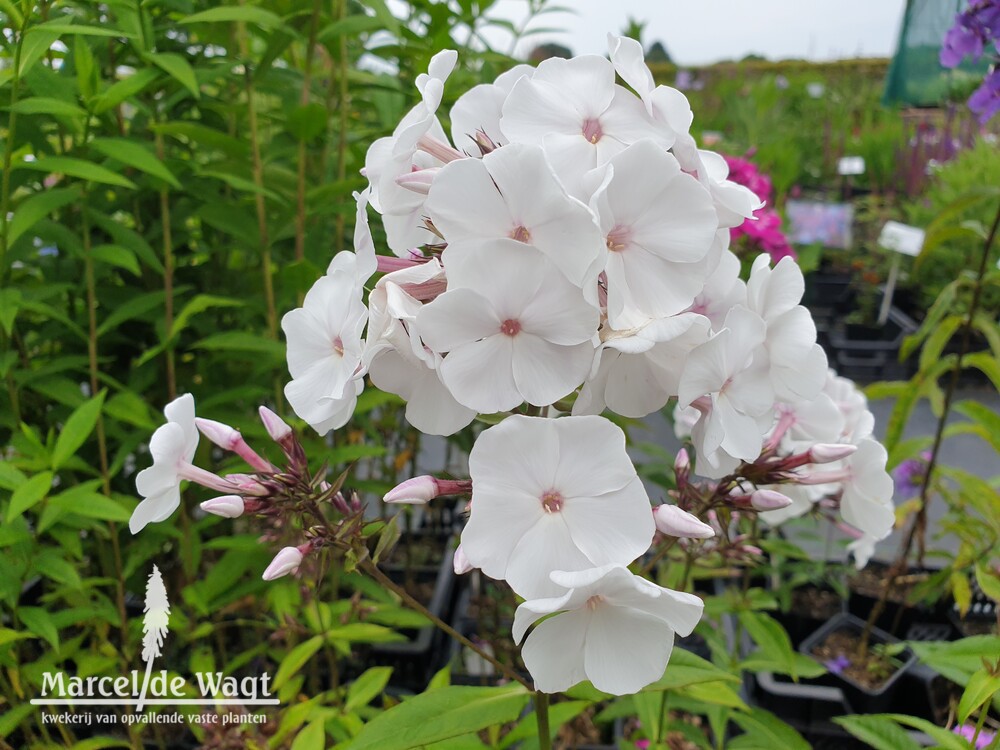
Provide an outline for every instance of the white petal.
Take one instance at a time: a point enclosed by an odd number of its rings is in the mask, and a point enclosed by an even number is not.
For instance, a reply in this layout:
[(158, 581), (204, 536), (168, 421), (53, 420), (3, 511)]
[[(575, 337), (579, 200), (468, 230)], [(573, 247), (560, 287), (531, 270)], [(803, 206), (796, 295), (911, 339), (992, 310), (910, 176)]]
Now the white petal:
[(594, 564), (577, 546), (564, 518), (564, 512), (543, 513), (543, 516), (525, 533), (511, 553), (504, 577), (516, 594), (526, 599), (553, 597), (564, 593), (564, 588), (550, 579), (549, 574), (553, 570), (576, 571), (592, 568)]
[(481, 413), (491, 414), (512, 409), (524, 400), (515, 383), (512, 364), (513, 350), (511, 338), (502, 334), (497, 334), (472, 343), (464, 344), (450, 352), (439, 367), (439, 372), (444, 383), (458, 402), (467, 407)]
[(616, 695), (635, 693), (662, 677), (673, 647), (673, 632), (662, 620), (634, 609), (598, 605), (592, 613), (585, 637), (584, 659), (586, 675), (597, 689)]
[(465, 344), (498, 334), (501, 322), (487, 299), (480, 294), (469, 289), (455, 289), (444, 293), (432, 302), (424, 306), (417, 315), (416, 330), (422, 340), (435, 352), (448, 352)]
[(577, 547), (586, 555), (593, 565), (604, 565), (614, 563), (629, 564), (649, 549), (655, 530), (650, 504), (640, 479), (636, 477), (625, 488), (595, 496), (573, 497), (567, 500), (561, 513)]
[(590, 369), (594, 350), (590, 341), (573, 346), (561, 346), (547, 341), (524, 330), (512, 339), (506, 337), (511, 344), (511, 360), (513, 377), (518, 393), (529, 403), (536, 406), (549, 405), (567, 395), (584, 381)]
[(561, 614), (540, 623), (528, 637), (521, 651), (522, 657), (535, 682), (536, 689), (548, 693), (561, 692), (588, 678), (584, 668), (584, 644), (590, 617), (590, 612), (584, 609)]

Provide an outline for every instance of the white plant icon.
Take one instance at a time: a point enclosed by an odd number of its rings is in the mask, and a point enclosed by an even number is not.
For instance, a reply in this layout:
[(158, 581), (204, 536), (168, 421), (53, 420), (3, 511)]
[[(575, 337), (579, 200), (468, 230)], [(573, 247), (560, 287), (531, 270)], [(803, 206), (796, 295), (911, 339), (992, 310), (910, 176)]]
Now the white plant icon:
[(164, 639), (168, 631), (168, 623), (170, 611), (166, 590), (158, 567), (154, 565), (153, 570), (148, 579), (144, 606), (142, 658), (146, 664), (144, 680), (137, 704), (137, 711), (142, 711), (149, 683), (153, 660), (160, 655)]

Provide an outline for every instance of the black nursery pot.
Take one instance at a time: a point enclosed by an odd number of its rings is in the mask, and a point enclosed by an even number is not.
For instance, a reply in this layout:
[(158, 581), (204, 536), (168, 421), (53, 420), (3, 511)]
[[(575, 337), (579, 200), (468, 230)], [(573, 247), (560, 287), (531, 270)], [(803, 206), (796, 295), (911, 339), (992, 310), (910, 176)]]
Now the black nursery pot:
[[(899, 662), (899, 666), (886, 681), (875, 688), (865, 686), (844, 674), (830, 673), (836, 679), (847, 703), (855, 713), (878, 713), (888, 711), (892, 703), (894, 694), (901, 678), (916, 660), (916, 655), (907, 647), (894, 658)], [(825, 643), (830, 635), (844, 631), (860, 636), (867, 624), (859, 618), (846, 612), (833, 618), (802, 642), (798, 651), (819, 662), (813, 650)], [(869, 640), (870, 645), (887, 645), (902, 642), (879, 628), (872, 628)]]
[[(416, 691), (423, 690), (439, 663), (443, 636), (433, 624), (429, 623), (421, 628), (401, 631), (408, 641), (372, 645), (370, 652), (372, 662), (393, 667), (393, 685)], [(433, 586), (430, 601), (425, 603), (430, 612), (443, 620), (447, 620), (455, 587), (454, 556), (454, 545), (449, 537), (439, 538), (437, 534), (423, 535), (419, 532), (411, 532), (414, 537), (426, 536), (426, 542), (440, 544), (442, 552), (440, 561), (435, 564), (414, 564), (407, 575), (406, 566), (396, 563), (385, 564), (384, 571), (396, 582), (402, 584), (409, 578), (418, 585)]]

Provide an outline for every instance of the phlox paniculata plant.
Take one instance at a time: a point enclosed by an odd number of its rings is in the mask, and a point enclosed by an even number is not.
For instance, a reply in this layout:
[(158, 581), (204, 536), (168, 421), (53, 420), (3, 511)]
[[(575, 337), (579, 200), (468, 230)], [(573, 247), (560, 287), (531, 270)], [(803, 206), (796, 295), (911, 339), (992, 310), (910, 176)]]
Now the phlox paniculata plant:
[[(323, 435), (348, 423), (365, 382), (404, 398), (409, 423), (426, 434), (453, 435), (482, 414), (494, 415), (470, 452), (468, 482), (416, 476), (389, 492), (387, 502), (424, 503), (442, 495), (472, 495), (456, 565), (506, 582), (521, 599), (512, 630), (537, 689), (555, 693), (585, 679), (611, 694), (632, 693), (663, 676), (676, 634), (689, 635), (703, 614), (700, 597), (656, 585), (628, 569), (664, 538), (746, 559), (755, 553), (720, 526), (718, 512), (756, 514), (772, 525), (817, 507), (837, 512), (857, 537), (861, 560), (892, 528), (892, 483), (885, 471), (886, 453), (871, 437), (872, 419), (856, 387), (830, 373), (809, 312), (800, 305), (805, 282), (793, 259), (757, 258), (746, 283), (729, 245), (730, 233), (763, 205), (751, 190), (730, 180), (724, 158), (698, 148), (689, 131), (694, 116), (680, 91), (655, 84), (636, 41), (611, 37), (609, 59), (591, 55), (518, 67), (461, 95), (450, 111), (450, 138), (438, 113), (457, 54), (441, 51), (416, 83), (421, 99), (390, 135), (371, 144), (364, 167), (369, 186), (357, 196), (355, 249), (338, 253), (301, 305), (283, 318), (291, 378), (285, 392), (295, 413)], [(180, 479), (191, 479), (226, 493), (202, 506), (223, 516), (251, 513), (267, 521), (289, 506), (315, 516), (316, 502), (331, 504), (343, 518), (324, 532), (310, 521), (304, 543), (280, 550), (264, 577), (290, 574), (317, 548), (342, 548), (361, 504), (306, 468), (305, 458), (287, 426), (268, 411), (262, 416), (289, 463), (280, 470), (252, 451), (231, 427), (200, 421), (202, 433), (248, 460), (255, 474), (218, 477), (190, 468), (193, 406), (154, 435), (156, 483), (143, 480), (134, 531), (173, 512)], [(601, 413), (640, 418), (674, 403), (678, 428), (694, 450), (678, 455), (673, 502), (653, 506), (626, 451), (625, 434)], [(368, 225), (369, 207), (379, 215), (389, 247), (377, 249)]]

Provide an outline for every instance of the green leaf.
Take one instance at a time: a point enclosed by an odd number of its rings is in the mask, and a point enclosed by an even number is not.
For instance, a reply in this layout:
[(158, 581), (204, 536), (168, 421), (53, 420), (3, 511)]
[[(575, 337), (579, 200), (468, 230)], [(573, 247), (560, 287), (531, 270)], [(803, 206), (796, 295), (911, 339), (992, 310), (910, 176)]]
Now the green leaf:
[(140, 316), (163, 305), (164, 292), (159, 291), (147, 293), (134, 297), (124, 304), (117, 307), (98, 327), (96, 332), (99, 337), (114, 329), (123, 322)]
[(221, 6), (187, 16), (178, 21), (182, 24), (205, 23), (232, 22), (240, 21), (255, 24), (266, 29), (271, 29), (284, 25), (281, 17), (265, 9), (253, 6)]
[(760, 748), (769, 748), (785, 750), (810, 750), (810, 746), (800, 734), (790, 726), (769, 712), (759, 708), (753, 708), (750, 712), (733, 714), (732, 719), (747, 733), (726, 744), (727, 750), (760, 750)]
[(200, 92), (194, 70), (183, 56), (173, 53), (150, 53), (148, 58), (156, 65), (190, 91), (196, 99), (200, 99)]
[(23, 27), (24, 19), (14, 0), (0, 0), (0, 9), (8, 16), (9, 26), (13, 29), (20, 29)]
[(27, 632), (21, 632), (13, 630), (9, 628), (0, 628), (0, 648), (12, 642), (37, 637)]
[(84, 487), (79, 490), (75, 487), (49, 498), (49, 504), (67, 512), (88, 518), (106, 521), (121, 522), (126, 522), (130, 519), (131, 513), (118, 503), (91, 488)]
[(297, 140), (310, 141), (321, 135), (326, 128), (329, 115), (325, 107), (317, 103), (296, 106), (289, 114), (286, 123), (286, 128)]
[(384, 20), (375, 16), (368, 16), (364, 14), (355, 14), (329, 24), (320, 31), (317, 36), (317, 42), (325, 44), (345, 35), (353, 36), (365, 32), (380, 30), (385, 28)]
[(991, 352), (977, 352), (966, 356), (963, 360), (963, 367), (973, 367), (979, 370), (990, 379), (994, 387), (1000, 391), (1000, 359)]
[(12, 169), (27, 169), (52, 174), (61, 174), (93, 182), (130, 188), (135, 188), (134, 183), (122, 176), (102, 166), (78, 158), (57, 156), (50, 156), (43, 159), (27, 162), (22, 161), (13, 166)]
[(717, 682), (701, 682), (689, 685), (678, 689), (678, 693), (694, 700), (713, 705), (724, 706), (746, 711), (747, 707), (743, 699), (725, 682), (719, 681)]
[(58, 632), (49, 615), (45, 610), (39, 607), (23, 607), (18, 609), (18, 616), (27, 629), (47, 641), (55, 650), (59, 650), (59, 641)]
[(158, 178), (178, 189), (182, 187), (179, 181), (156, 156), (152, 151), (133, 141), (122, 138), (96, 138), (89, 143), (97, 151), (114, 160), (132, 167)]
[(104, 244), (91, 248), (91, 256), (94, 260), (121, 268), (130, 272), (136, 276), (142, 275), (138, 261), (135, 255), (131, 250), (119, 245)]
[(80, 24), (68, 23), (62, 18), (31, 27), (27, 33), (27, 38), (34, 34), (49, 34), (54, 33), (60, 35), (79, 35), (132, 38), (132, 34), (118, 29)]
[(39, 708), (26, 701), (25, 703), (11, 707), (7, 707), (0, 716), (0, 737), (7, 737), (15, 731), (23, 721), (36, 712)]
[(1000, 677), (989, 674), (985, 669), (981, 669), (972, 675), (961, 697), (958, 707), (958, 723), (964, 723), (969, 719), (970, 715), (992, 699), (994, 695), (1000, 692)]
[(74, 65), (76, 69), (78, 90), (84, 101), (89, 101), (95, 94), (99, 76), (93, 53), (85, 36), (77, 35), (74, 40), (73, 48), (74, 60)]
[(964, 323), (964, 317), (956, 315), (952, 315), (945, 318), (938, 324), (926, 339), (921, 350), (919, 360), (919, 366), (920, 370), (926, 370), (938, 360), (944, 348), (954, 335)]
[(875, 750), (920, 750), (921, 745), (911, 738), (909, 734), (893, 721), (881, 715), (853, 715), (851, 716), (837, 717), (832, 720), (843, 727), (855, 737), (870, 746)]
[(975, 575), (978, 584), (983, 593), (996, 602), (1000, 603), (1000, 577), (993, 569), (989, 568), (982, 562), (975, 563)]
[(40, 220), (55, 211), (75, 201), (80, 195), (79, 187), (56, 188), (42, 191), (33, 194), (21, 201), (14, 209), (14, 215), (9, 228), (8, 242), (12, 244), (23, 234), (30, 229)]
[(52, 486), (53, 473), (47, 471), (32, 476), (22, 484), (16, 488), (11, 497), (6, 516), (6, 523), (10, 523), (44, 498)]
[(315, 636), (295, 646), (283, 659), (273, 680), (273, 686), (274, 692), (278, 690), (305, 665), (322, 646), (324, 641), (323, 636)]
[(763, 612), (743, 611), (738, 616), (741, 623), (767, 660), (774, 662), (772, 669), (797, 678), (798, 674), (797, 668), (798, 663), (788, 635), (780, 623), (770, 616)]
[(20, 290), (12, 287), (0, 288), (0, 324), (7, 335), (11, 335), (15, 319), (22, 304), (22, 295)]
[(78, 408), (70, 415), (58, 437), (52, 456), (51, 464), (52, 470), (58, 470), (68, 461), (83, 444), (94, 428), (100, 415), (106, 393), (103, 389), (98, 395), (90, 399)]
[(72, 103), (57, 99), (45, 97), (32, 97), (18, 101), (14, 106), (7, 108), (12, 111), (26, 115), (48, 115), (70, 117), (84, 117), (88, 114), (84, 109)]
[(205, 294), (199, 294), (190, 300), (175, 318), (172, 329), (169, 333), (168, 339), (178, 335), (188, 324), (193, 317), (211, 308), (228, 307), (242, 307), (245, 303), (240, 300)]
[(943, 750), (969, 750), (969, 744), (953, 732), (938, 726), (927, 720), (916, 717), (900, 714), (885, 714), (885, 716), (899, 723), (913, 728), (923, 732), (933, 738)]
[[(589, 700), (571, 700), (552, 704), (549, 709), (550, 732), (553, 739), (561, 728), (578, 716), (592, 704)], [(532, 712), (523, 718), (514, 729), (504, 736), (499, 745), (501, 749), (509, 748), (519, 742), (534, 739), (536, 744), (525, 743), (517, 746), (521, 748), (533, 747), (537, 746), (538, 729), (536, 713)]]
[(499, 687), (479, 687), (457, 686), (444, 687), (412, 697), (377, 716), (366, 724), (355, 738), (345, 746), (347, 750), (381, 750), (390, 746), (395, 750), (408, 750), (516, 720), (529, 700), (529, 694), (521, 684)]
[(326, 736), (323, 719), (318, 719), (311, 722), (302, 730), (298, 734), (292, 744), (291, 750), (325, 750), (326, 746)]
[(285, 349), (281, 343), (267, 338), (259, 334), (235, 331), (231, 331), (212, 335), (194, 344), (193, 348), (211, 351), (239, 351), (253, 353), (268, 354), (278, 360), (284, 359)]
[(101, 114), (117, 106), (129, 98), (139, 93), (159, 77), (159, 71), (153, 68), (142, 68), (133, 74), (114, 83), (95, 99), (92, 110), (97, 114)]
[(344, 711), (352, 712), (367, 705), (383, 691), (392, 673), (392, 667), (373, 667), (362, 674), (349, 686)]

